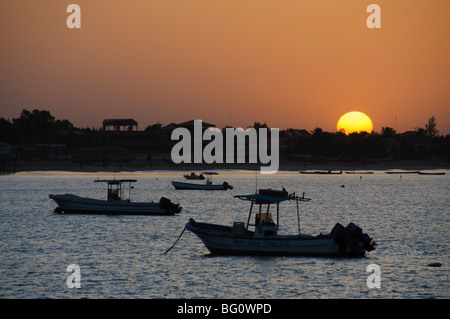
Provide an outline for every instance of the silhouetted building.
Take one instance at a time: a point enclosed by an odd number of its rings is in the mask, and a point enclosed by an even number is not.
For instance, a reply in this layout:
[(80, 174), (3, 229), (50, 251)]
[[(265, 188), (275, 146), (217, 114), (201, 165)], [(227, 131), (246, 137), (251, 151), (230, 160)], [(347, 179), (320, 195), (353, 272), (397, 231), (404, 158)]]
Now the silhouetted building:
[(135, 127), (137, 132), (138, 128), (138, 124), (135, 120), (131, 119), (106, 119), (104, 120), (103, 121), (103, 129), (109, 131), (111, 126), (116, 131), (121, 131), (121, 127), (123, 127), (123, 131), (124, 130), (132, 131), (134, 126)]

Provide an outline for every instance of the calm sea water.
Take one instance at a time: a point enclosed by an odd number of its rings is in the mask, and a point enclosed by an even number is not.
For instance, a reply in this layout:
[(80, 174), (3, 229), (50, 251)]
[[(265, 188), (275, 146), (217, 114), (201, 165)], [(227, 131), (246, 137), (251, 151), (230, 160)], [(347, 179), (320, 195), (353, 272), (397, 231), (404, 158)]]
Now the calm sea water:
[[(183, 211), (177, 216), (147, 216), (61, 215), (53, 213), (56, 204), (48, 198), (49, 194), (69, 193), (96, 198), (106, 198), (106, 187), (92, 182), (97, 178), (114, 178), (112, 173), (34, 172), (0, 176), (0, 298), (303, 298), (450, 298), (449, 264), (450, 199), (449, 195), (450, 173), (447, 169), (445, 176), (424, 176), (412, 174), (392, 175), (377, 170), (374, 175), (303, 175), (296, 172), (280, 172), (275, 175), (264, 176), (244, 171), (221, 171), (215, 182), (228, 181), (235, 189), (226, 192), (178, 191), (169, 185), (172, 180), (181, 180), (182, 173), (165, 171), (129, 173), (115, 173), (116, 178), (138, 178), (131, 196), (134, 201), (158, 200), (162, 195), (183, 205)], [(187, 230), (170, 253), (163, 254), (177, 239), (189, 218), (199, 221), (230, 225), (235, 221), (247, 221), (248, 202), (233, 199), (233, 195), (252, 193), (257, 188), (285, 188), (291, 192), (304, 193), (313, 200), (301, 205), (301, 232), (309, 234), (328, 233), (337, 222), (344, 224), (355, 222), (378, 243), (377, 249), (364, 258), (352, 259), (296, 257), (212, 257), (200, 240)], [(281, 219), (282, 233), (298, 233), (295, 204), (285, 204)], [(70, 274), (65, 271), (70, 264), (79, 264), (81, 276), (81, 288), (69, 289), (65, 283)], [(366, 282), (368, 276), (367, 267), (371, 264), (377, 264), (381, 271), (380, 288), (368, 289)], [(429, 263), (440, 263), (442, 267), (429, 267)]]

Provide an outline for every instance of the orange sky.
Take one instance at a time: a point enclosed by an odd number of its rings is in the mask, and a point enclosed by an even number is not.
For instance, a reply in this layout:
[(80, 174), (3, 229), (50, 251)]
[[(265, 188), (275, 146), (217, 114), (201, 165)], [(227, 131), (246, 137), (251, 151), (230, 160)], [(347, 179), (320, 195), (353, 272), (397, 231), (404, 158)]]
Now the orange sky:
[[(327, 131), (335, 131), (338, 118), (346, 112), (357, 110), (366, 113), (373, 121), (375, 131), (380, 131), (382, 126), (394, 127), (400, 132), (424, 126), (430, 116), (435, 116), (441, 133), (450, 134), (450, 0), (313, 0), (31, 0), (0, 0), (1, 47), (0, 54), (0, 116), (11, 119), (19, 116), (22, 109), (47, 109), (58, 119), (68, 119), (77, 127), (100, 127), (104, 118), (132, 118), (138, 121), (140, 130), (157, 122), (164, 124), (199, 119), (221, 126), (227, 125), (246, 127), (256, 121), (265, 122), (271, 127), (313, 129), (318, 126)], [(81, 7), (82, 29), (68, 29), (66, 7), (74, 2)], [(368, 29), (366, 8), (371, 2), (381, 6), (381, 29)]]

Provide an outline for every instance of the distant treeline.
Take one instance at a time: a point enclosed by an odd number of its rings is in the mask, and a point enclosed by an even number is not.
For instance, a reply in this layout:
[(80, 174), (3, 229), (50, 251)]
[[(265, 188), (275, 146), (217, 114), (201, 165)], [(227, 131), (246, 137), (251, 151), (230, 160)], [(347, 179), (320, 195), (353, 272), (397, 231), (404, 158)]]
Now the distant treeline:
[[(280, 131), (280, 149), (286, 156), (297, 159), (325, 160), (329, 159), (340, 160), (388, 160), (405, 159), (426, 160), (433, 159), (450, 161), (450, 135), (440, 135), (436, 128), (437, 124), (435, 118), (431, 117), (425, 125), (409, 132), (397, 133), (393, 128), (383, 127), (381, 132), (345, 134), (341, 132), (325, 132), (320, 127), (309, 132), (304, 130), (290, 129)], [(36, 109), (32, 111), (23, 109), (19, 117), (11, 120), (0, 118), (0, 142), (16, 145), (51, 144), (63, 144), (69, 149), (74, 146), (97, 147), (106, 141), (111, 145), (115, 144), (114, 131), (108, 132), (102, 129), (76, 128), (68, 119), (60, 120), (53, 117), (49, 111)], [(170, 150), (170, 135), (160, 135), (154, 133), (142, 137), (142, 132), (129, 132), (129, 136), (125, 138), (121, 137), (116, 144), (125, 147), (132, 145), (134, 152), (139, 152), (139, 141), (134, 140), (134, 136), (141, 139), (159, 139), (158, 143), (166, 143), (165, 151)], [(254, 123), (252, 127), (268, 127), (266, 123)]]
[(11, 121), (2, 117), (0, 120), (0, 141), (9, 143), (14, 145), (19, 144), (53, 143), (60, 143), (64, 141), (64, 137), (77, 130), (71, 122), (65, 119), (63, 120), (57, 120), (51, 115), (49, 111), (36, 109), (32, 111), (26, 110), (24, 109), (21, 113), (19, 118), (15, 118)]
[(383, 127), (381, 133), (373, 132), (369, 134), (365, 132), (346, 135), (341, 132), (325, 132), (318, 127), (311, 132), (311, 136), (296, 141), (296, 145), (289, 151), (293, 153), (310, 154), (317, 159), (324, 157), (347, 161), (361, 161), (394, 160), (403, 159), (426, 160), (434, 159), (439, 160), (450, 160), (450, 135), (444, 136), (438, 135), (436, 130), (431, 132), (425, 128), (418, 128), (414, 131), (399, 134), (393, 129), (389, 127)]

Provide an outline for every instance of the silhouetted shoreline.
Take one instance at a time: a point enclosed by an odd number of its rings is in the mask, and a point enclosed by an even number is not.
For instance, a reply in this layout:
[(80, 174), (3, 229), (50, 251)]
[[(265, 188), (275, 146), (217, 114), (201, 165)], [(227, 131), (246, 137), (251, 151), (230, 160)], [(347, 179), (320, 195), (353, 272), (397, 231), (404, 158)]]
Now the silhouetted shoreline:
[[(200, 171), (223, 170), (260, 170), (261, 164), (183, 164), (139, 162), (111, 162), (106, 165), (102, 162), (86, 163), (81, 163), (65, 160), (58, 160), (54, 161), (16, 161), (16, 172), (47, 171), (93, 172), (126, 172), (149, 171), (165, 170), (180, 171)], [(331, 170), (356, 171), (400, 169), (409, 170), (419, 170), (450, 169), (450, 163), (441, 161), (430, 161), (405, 160), (401, 161), (391, 161), (371, 163), (351, 162), (304, 162), (284, 161), (280, 162), (279, 171), (327, 170)]]
[[(11, 173), (23, 171), (56, 171), (105, 172), (171, 170), (179, 171), (230, 170), (247, 170), (258, 171), (263, 167), (277, 170), (273, 164), (185, 164), (177, 165), (172, 162), (172, 152), (190, 153), (194, 143), (192, 139), (188, 150), (177, 138), (172, 139), (173, 131), (181, 128), (187, 135), (182, 139), (188, 141), (197, 129), (197, 135), (215, 125), (195, 120), (164, 125), (159, 123), (149, 126), (143, 130), (138, 130), (138, 122), (132, 119), (104, 119), (102, 129), (80, 129), (75, 127), (67, 120), (55, 120), (49, 111), (23, 110), (19, 118), (11, 120), (0, 118), (0, 173)], [(311, 132), (304, 129), (288, 129), (280, 131), (278, 137), (279, 163), (278, 170), (283, 171), (318, 170), (363, 170), (406, 169), (418, 170), (450, 167), (450, 135), (443, 136), (438, 134), (434, 117), (424, 127), (398, 134), (393, 128), (383, 127), (381, 133), (375, 132), (369, 134), (365, 132), (346, 134), (342, 132), (326, 132), (317, 127)], [(229, 141), (232, 146), (221, 150), (223, 161), (238, 161), (238, 147), (234, 136), (230, 136), (228, 142), (226, 133), (222, 138), (222, 149)], [(207, 139), (201, 142), (202, 149), (209, 145), (207, 155), (212, 155), (211, 151), (218, 152), (219, 144), (214, 145)], [(270, 128), (266, 123), (255, 122), (249, 127), (259, 131)], [(250, 160), (250, 135), (244, 154), (245, 160)], [(258, 144), (258, 134), (253, 134), (252, 143)], [(262, 161), (260, 149), (257, 158)], [(270, 152), (269, 161), (275, 160)], [(191, 153), (190, 160), (196, 158)], [(217, 161), (216, 154), (213, 162)]]

